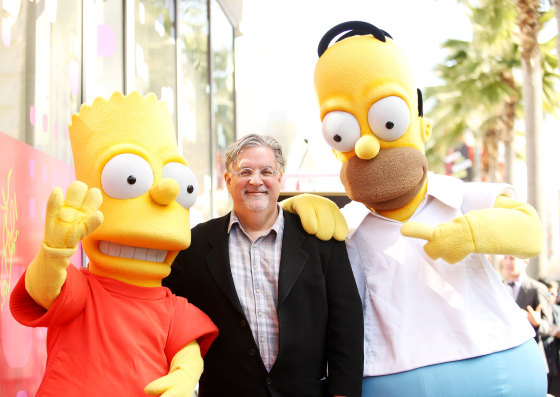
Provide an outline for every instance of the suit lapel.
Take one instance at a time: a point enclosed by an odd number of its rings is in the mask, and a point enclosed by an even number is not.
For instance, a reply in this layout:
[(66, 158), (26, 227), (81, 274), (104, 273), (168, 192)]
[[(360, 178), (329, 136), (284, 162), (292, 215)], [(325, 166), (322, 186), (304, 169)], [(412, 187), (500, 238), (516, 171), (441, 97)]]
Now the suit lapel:
[(209, 272), (222, 291), (239, 312), (244, 315), (238, 296), (236, 292), (231, 272), (229, 257), (228, 239), (227, 228), (229, 223), (230, 215), (223, 216), (220, 223), (209, 239), (209, 250), (208, 254), (204, 260)]
[(309, 255), (302, 247), (306, 239), (310, 237), (298, 226), (300, 221), (298, 217), (284, 211), (284, 227), (279, 275), (278, 298), (278, 309), (282, 304), (289, 294), (292, 288), (299, 277), (307, 261)]

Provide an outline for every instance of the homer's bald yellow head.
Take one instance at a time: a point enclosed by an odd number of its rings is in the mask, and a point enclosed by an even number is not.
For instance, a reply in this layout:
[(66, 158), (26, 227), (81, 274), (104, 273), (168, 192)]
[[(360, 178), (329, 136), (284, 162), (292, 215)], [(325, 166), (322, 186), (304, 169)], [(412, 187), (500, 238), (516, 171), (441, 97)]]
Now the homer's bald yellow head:
[[(430, 126), (422, 117), (422, 100), (420, 91), (416, 89), (410, 68), (402, 51), (387, 33), (368, 23), (355, 21), (338, 25), (325, 34), (319, 45), (319, 58), (315, 70), (315, 88), (320, 107), (324, 137), (342, 163), (341, 179), (350, 198), (362, 202), (371, 208), (382, 211), (397, 209), (407, 204), (417, 196), (425, 185), (427, 170), (427, 162), (424, 155), (424, 145), (430, 134)], [(334, 44), (329, 46), (330, 42), (341, 33), (346, 33)]]
[(160, 101), (152, 94), (142, 97), (136, 91), (127, 96), (115, 92), (108, 101), (97, 97), (91, 106), (83, 105), (78, 114), (73, 115), (69, 130), (77, 179), (101, 190), (103, 197), (102, 211), (105, 218), (101, 226), (83, 240), (83, 247), (90, 260), (90, 272), (138, 285), (157, 286), (169, 272), (171, 263), (179, 251), (190, 246), (189, 209), (195, 202), (198, 188), (195, 177), (178, 151), (172, 118), (165, 103)]

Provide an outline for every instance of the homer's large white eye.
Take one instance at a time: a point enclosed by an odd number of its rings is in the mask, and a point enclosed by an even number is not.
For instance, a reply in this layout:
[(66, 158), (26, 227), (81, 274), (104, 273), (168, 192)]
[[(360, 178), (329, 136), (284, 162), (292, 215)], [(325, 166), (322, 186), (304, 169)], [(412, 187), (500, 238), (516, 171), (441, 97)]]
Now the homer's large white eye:
[(368, 119), (369, 125), (375, 135), (379, 138), (386, 141), (393, 141), (398, 139), (407, 131), (410, 121), (410, 113), (408, 105), (402, 98), (395, 96), (390, 96), (379, 100), (371, 106), (368, 112)]
[(327, 142), (334, 150), (342, 152), (348, 152), (352, 151), (361, 134), (359, 124), (356, 118), (352, 114), (341, 111), (333, 111), (326, 114), (323, 120), (322, 127), (323, 136)]
[(198, 184), (195, 176), (189, 167), (183, 164), (175, 162), (171, 162), (164, 165), (162, 172), (163, 178), (171, 178), (178, 182), (180, 189), (179, 194), (176, 200), (180, 205), (187, 209), (189, 209), (196, 201), (198, 194)]
[(149, 191), (154, 181), (154, 175), (150, 164), (143, 158), (137, 155), (129, 153), (124, 153), (115, 156), (107, 162), (102, 171), (101, 176), (101, 184), (104, 191), (108, 196), (118, 199), (127, 199), (137, 197)]

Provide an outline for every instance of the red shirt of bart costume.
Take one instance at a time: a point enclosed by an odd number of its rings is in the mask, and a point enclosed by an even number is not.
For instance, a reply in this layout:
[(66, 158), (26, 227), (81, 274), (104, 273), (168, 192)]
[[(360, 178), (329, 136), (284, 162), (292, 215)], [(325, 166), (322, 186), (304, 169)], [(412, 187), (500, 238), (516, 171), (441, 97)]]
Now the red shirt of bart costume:
[(196, 339), (203, 357), (218, 333), (217, 328), (205, 314), (185, 299), (174, 295), (166, 287), (140, 287), (97, 275), (69, 266), (66, 281), (58, 298), (48, 311), (34, 302), (25, 289), (25, 277), (22, 276), (12, 292), (10, 307), (15, 319), (26, 326), (49, 327), (47, 334), (47, 349), (48, 355), (45, 374), (36, 396), (146, 396), (143, 389), (148, 383), (168, 373), (170, 360), (184, 346)]

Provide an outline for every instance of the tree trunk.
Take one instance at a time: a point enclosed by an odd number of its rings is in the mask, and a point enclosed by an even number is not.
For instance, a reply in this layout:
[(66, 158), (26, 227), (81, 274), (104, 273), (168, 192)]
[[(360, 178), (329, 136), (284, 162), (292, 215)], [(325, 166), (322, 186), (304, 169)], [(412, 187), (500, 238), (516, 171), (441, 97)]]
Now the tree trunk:
[[(558, 32), (560, 32), (560, 0), (554, 0), (553, 3), (554, 3), (555, 13), (555, 17), (557, 25)], [(557, 36), (556, 45), (557, 57), (559, 61), (559, 68), (560, 66), (560, 40)]]
[(527, 195), (528, 201), (537, 211), (541, 218), (543, 226), (543, 246), (541, 254), (532, 260), (527, 270), (530, 276), (536, 278), (545, 274), (547, 263), (547, 247), (546, 218), (541, 177), (541, 127), (543, 114), (542, 103), (542, 77), (541, 58), (538, 43), (538, 34), (540, 30), (539, 17), (539, 0), (517, 0), (518, 14), (518, 24), (521, 35), (521, 49), (523, 84), (522, 88), (526, 143), (527, 177)]
[(515, 134), (514, 125), (516, 116), (515, 112), (516, 106), (519, 101), (519, 97), (517, 93), (515, 80), (512, 70), (501, 73), (501, 80), (510, 87), (513, 93), (507, 101), (503, 104), (500, 120), (501, 140), (504, 145), (504, 182), (514, 185), (514, 164), (516, 156), (514, 142), (515, 144)]
[(486, 158), (486, 170), (487, 181), (493, 183), (503, 181), (500, 175), (499, 162), (499, 144), (498, 133), (496, 128), (490, 128), (484, 135), (484, 143)]

